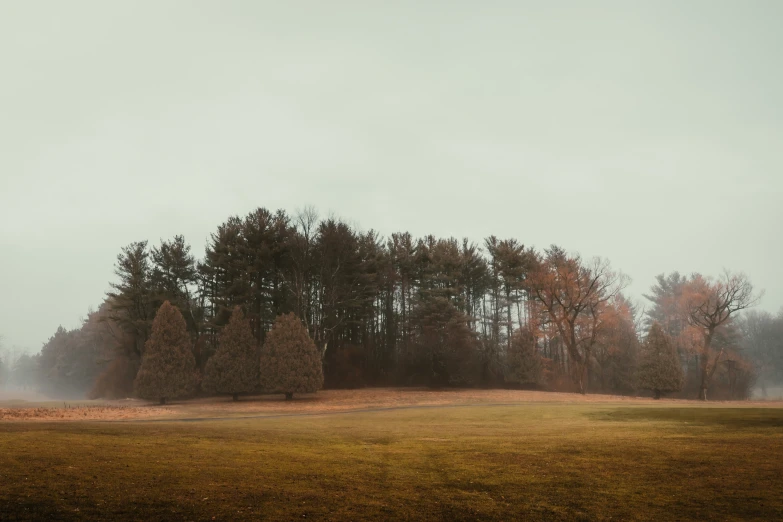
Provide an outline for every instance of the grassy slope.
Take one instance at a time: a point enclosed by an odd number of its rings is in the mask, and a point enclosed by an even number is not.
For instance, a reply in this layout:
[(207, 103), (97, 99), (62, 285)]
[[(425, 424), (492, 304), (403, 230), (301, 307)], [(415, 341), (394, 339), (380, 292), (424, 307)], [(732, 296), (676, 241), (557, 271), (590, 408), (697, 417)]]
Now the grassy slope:
[(299, 519), (549, 519), (782, 519), (783, 511), (783, 409), (682, 408), (597, 405), (532, 404), (509, 407), (466, 407), (210, 422), (0, 424), (0, 520), (31, 519), (154, 520)]

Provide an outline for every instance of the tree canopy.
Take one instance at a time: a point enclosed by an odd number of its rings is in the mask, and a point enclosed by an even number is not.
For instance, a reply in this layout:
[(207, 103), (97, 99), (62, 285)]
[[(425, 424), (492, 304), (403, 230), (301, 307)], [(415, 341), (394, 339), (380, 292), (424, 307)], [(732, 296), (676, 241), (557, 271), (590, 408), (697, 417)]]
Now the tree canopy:
[(278, 316), (266, 338), (260, 357), (260, 388), (268, 392), (284, 393), (288, 400), (296, 393), (314, 393), (323, 386), (323, 377), (321, 356), (300, 319), (293, 313)]
[(159, 309), (152, 324), (150, 339), (146, 342), (144, 354), (135, 382), (135, 391), (141, 397), (147, 399), (158, 399), (163, 405), (168, 399), (182, 397), (193, 392), (195, 384), (195, 361), (192, 351), (192, 346), (185, 322), (179, 310), (166, 300)]
[(214, 355), (208, 360), (202, 383), (202, 389), (209, 393), (232, 395), (236, 401), (239, 394), (252, 392), (258, 388), (258, 357), (257, 342), (243, 313), (240, 306), (236, 306), (233, 311), (229, 322), (221, 333), (218, 348)]
[[(778, 344), (764, 339), (779, 336), (777, 327), (745, 328), (740, 318), (758, 297), (745, 275), (729, 273), (715, 279), (700, 275), (661, 274), (647, 295), (649, 308), (633, 302), (624, 293), (629, 279), (603, 258), (587, 259), (556, 245), (539, 251), (513, 238), (490, 236), (477, 243), (465, 238), (421, 236), (398, 230), (385, 237), (333, 217), (321, 219), (312, 207), (295, 214), (258, 208), (243, 216), (230, 216), (212, 232), (202, 256), (197, 257), (181, 234), (153, 245), (142, 239), (122, 248), (115, 264), (116, 277), (104, 303), (77, 330), (58, 332), (37, 358), (39, 387), (51, 394), (123, 395), (132, 388), (152, 331), (153, 320), (166, 300), (181, 311), (193, 351), (195, 372), (203, 377), (201, 393), (217, 392), (214, 379), (225, 355), (224, 330), (230, 327), (233, 310), (239, 305), (256, 345), (263, 346), (278, 316), (294, 313), (321, 356), (324, 387), (348, 387), (372, 385), (488, 386), (519, 385), (519, 371), (510, 369), (529, 348), (541, 358), (543, 388), (582, 392), (633, 393), (642, 332), (656, 321), (668, 336), (686, 373), (682, 396), (725, 396), (741, 381), (740, 395), (747, 396), (756, 373), (764, 384), (783, 381)], [(523, 344), (514, 345), (520, 330), (532, 335)]]

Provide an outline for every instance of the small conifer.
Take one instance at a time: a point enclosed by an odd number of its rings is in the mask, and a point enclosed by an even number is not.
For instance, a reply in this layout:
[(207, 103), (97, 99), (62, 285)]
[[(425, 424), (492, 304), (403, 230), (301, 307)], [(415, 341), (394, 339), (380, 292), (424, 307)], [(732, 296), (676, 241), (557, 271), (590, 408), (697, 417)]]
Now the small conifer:
[(202, 383), (203, 390), (209, 393), (229, 394), (233, 396), (233, 401), (238, 400), (239, 393), (249, 393), (255, 390), (258, 384), (258, 370), (256, 342), (251, 330), (249, 322), (245, 318), (241, 309), (238, 305), (234, 310), (228, 323), (223, 330), (221, 334), (217, 351), (207, 362)]
[(323, 374), (321, 357), (313, 341), (302, 323), (294, 313), (278, 316), (272, 328), (267, 335), (261, 354), (260, 377), (261, 388), (269, 392), (284, 393), (287, 400), (291, 399), (294, 393), (313, 393), (323, 386)]
[(146, 343), (141, 365), (135, 380), (135, 389), (138, 396), (147, 399), (159, 399), (161, 404), (165, 404), (167, 399), (185, 396), (192, 392), (195, 384), (195, 361), (185, 321), (179, 310), (166, 300), (158, 311), (152, 324), (151, 336)]

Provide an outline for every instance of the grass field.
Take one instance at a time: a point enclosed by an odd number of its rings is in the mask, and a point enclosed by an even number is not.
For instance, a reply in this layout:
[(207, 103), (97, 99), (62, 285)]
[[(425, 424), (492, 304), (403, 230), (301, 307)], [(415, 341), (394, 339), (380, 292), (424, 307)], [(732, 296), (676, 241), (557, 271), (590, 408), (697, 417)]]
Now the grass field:
[(201, 421), (149, 420), (126, 422), (0, 422), (0, 520), (239, 520), (246, 519), (387, 520), (425, 519), (434, 520), (680, 520), (783, 519), (783, 409), (686, 404), (525, 402), (513, 405), (446, 405), (367, 412), (347, 412)]

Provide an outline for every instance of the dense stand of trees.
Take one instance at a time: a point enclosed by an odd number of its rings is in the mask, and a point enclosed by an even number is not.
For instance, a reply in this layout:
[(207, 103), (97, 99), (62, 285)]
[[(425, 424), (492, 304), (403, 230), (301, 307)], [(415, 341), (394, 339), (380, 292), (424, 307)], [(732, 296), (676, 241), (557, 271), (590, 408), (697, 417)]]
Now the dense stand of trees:
[(181, 312), (192, 349), (196, 372), (203, 375), (234, 309), (238, 306), (259, 350), (278, 316), (291, 313), (300, 320), (322, 359), (325, 387), (389, 385), (466, 386), (520, 386), (587, 392), (633, 393), (640, 389), (636, 370), (647, 330), (656, 322), (676, 353), (685, 375), (681, 396), (722, 398), (746, 396), (757, 378), (764, 386), (783, 380), (782, 318), (760, 313), (740, 314), (758, 298), (746, 277), (728, 273), (714, 280), (700, 275), (661, 274), (647, 297), (650, 303), (645, 312), (632, 305), (622, 293), (629, 280), (603, 259), (588, 260), (554, 245), (539, 252), (511, 238), (487, 237), (480, 245), (463, 238), (413, 237), (404, 231), (385, 238), (373, 231), (360, 231), (336, 218), (320, 219), (311, 208), (292, 216), (260, 208), (243, 217), (231, 216), (212, 233), (203, 256), (197, 260), (182, 235), (153, 246), (142, 240), (123, 247), (117, 258), (115, 279), (103, 304), (75, 331), (58, 330), (35, 359), (43, 391), (104, 396), (130, 394), (159, 308), (167, 300)]

